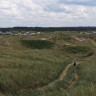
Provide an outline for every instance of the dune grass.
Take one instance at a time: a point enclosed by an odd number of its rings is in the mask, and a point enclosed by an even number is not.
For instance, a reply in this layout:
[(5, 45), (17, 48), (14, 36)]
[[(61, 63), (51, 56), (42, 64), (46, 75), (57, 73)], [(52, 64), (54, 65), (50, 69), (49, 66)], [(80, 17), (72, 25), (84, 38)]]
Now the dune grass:
[(88, 38), (92, 39), (92, 40), (96, 41), (96, 34), (89, 34), (85, 35), (81, 35), (81, 37)]
[(44, 91), (45, 90), (41, 91), (33, 91), (32, 93), (32, 91), (25, 93), (20, 94), (20, 96), (39, 96), (37, 95), (42, 96), (95, 96), (96, 94), (96, 75), (95, 77), (96, 69), (95, 71), (96, 67), (96, 63), (95, 65), (96, 59), (95, 61), (95, 56), (93, 56), (89, 58), (84, 60), (83, 58), (82, 62), (83, 63), (81, 63), (76, 67), (76, 71), (79, 77), (77, 81), (76, 85), (71, 88), (66, 88), (68, 87), (67, 83), (68, 84), (70, 80), (74, 81), (74, 76), (71, 75), (75, 72), (73, 72), (73, 68), (71, 67), (68, 72), (66, 76), (66, 78), (64, 78), (64, 81), (61, 81), (59, 82), (53, 87), (48, 90)]
[[(23, 89), (35, 89), (39, 87), (41, 87), (56, 79), (63, 69), (68, 63), (64, 63), (68, 58), (60, 56), (59, 57), (55, 56), (52, 52), (47, 51), (46, 49), (45, 53), (43, 49), (43, 51), (37, 50), (36, 51), (32, 50), (30, 51), (22, 51), (14, 53), (11, 52), (7, 53), (6, 54), (3, 58), (0, 58), (0, 85), (2, 85), (2, 87), (0, 89), (2, 91), (7, 92), (16, 92)], [(66, 58), (65, 59), (65, 60), (62, 59)], [(46, 53), (46, 57), (45, 55)]]
[(70, 42), (72, 38), (71, 37), (71, 32), (70, 34), (62, 32), (55, 34), (55, 37), (54, 35), (53, 40), (57, 41), (58, 40), (64, 40), (62, 41)]
[[(71, 66), (68, 71), (67, 75), (62, 79), (64, 80), (61, 80), (55, 83), (54, 86), (50, 87), (46, 89), (40, 90), (34, 90), (36, 91), (32, 90), (34, 91), (25, 92), (21, 92), (19, 95), (20, 96), (57, 96), (57, 93), (62, 91), (63, 90), (69, 89), (68, 88), (68, 87), (73, 80), (74, 82), (74, 70), (73, 66)], [(67, 62), (66, 61), (66, 63), (67, 63)], [(71, 74), (70, 75), (70, 73), (71, 73)], [(60, 94), (61, 93), (59, 93), (59, 94)], [(58, 96), (59, 96), (59, 95), (58, 94)]]
[[(95, 71), (96, 67), (95, 69), (96, 66), (95, 61), (96, 63), (95, 56), (96, 54), (94, 53), (91, 57), (83, 58), (78, 58), (79, 62), (80, 60), (81, 62), (76, 68), (77, 71), (76, 71), (79, 76), (79, 78), (76, 84), (76, 85), (69, 89), (70, 88), (67, 88), (69, 84), (70, 80), (74, 81), (74, 76), (72, 76), (73, 72), (73, 70), (74, 69), (70, 68), (67, 74), (67, 77), (63, 80), (65, 81), (58, 82), (54, 87), (49, 89), (50, 90), (44, 91), (33, 91), (33, 92), (31, 91), (27, 93), (22, 94), (19, 96), (29, 96), (33, 95), (34, 96), (39, 96), (37, 95), (42, 96), (95, 96), (96, 94), (96, 85), (95, 87), (96, 81), (96, 75), (95, 77), (96, 69)], [(82, 53), (82, 49), (83, 51), (83, 54), (87, 54), (85, 53), (90, 51), (91, 53), (90, 48), (86, 50), (81, 48), (79, 51), (81, 53)], [(76, 55), (77, 53), (78, 55), (78, 50), (77, 51)], [(83, 47), (84, 48), (86, 48), (84, 47)], [(94, 50), (95, 52), (95, 49)]]
[[(91, 47), (89, 42), (81, 42), (77, 41), (73, 43), (72, 42), (74, 41), (68, 40), (63, 40), (63, 35), (65, 39), (66, 38), (73, 36), (71, 35), (77, 36), (79, 34), (71, 33), (52, 33), (48, 34), (32, 36), (0, 36), (0, 95), (3, 96), (4, 93), (4, 96), (31, 96), (96, 96), (96, 75), (95, 77), (96, 71), (96, 58), (95, 60), (96, 55), (95, 50), (96, 52), (95, 46), (94, 48), (91, 43)], [(79, 77), (75, 86), (72, 86), (72, 88), (69, 88), (71, 82), (74, 81), (74, 73), (73, 66), (71, 66), (67, 73), (67, 75), (61, 81), (57, 82), (54, 86), (47, 89), (42, 90), (38, 90), (36, 89), (45, 86), (49, 83), (57, 79), (67, 65), (68, 64), (74, 60), (72, 59), (75, 59), (81, 63), (76, 67), (76, 71)], [(36, 47), (33, 49), (22, 46), (21, 42), (19, 41), (24, 40), (28, 40), (28, 41), (32, 40), (32, 41), (36, 40), (36, 41), (40, 40), (45, 37), (48, 38), (48, 36), (49, 36), (53, 37), (48, 40), (48, 41), (55, 42), (54, 48), (53, 45), (49, 48), (50, 43), (47, 48), (47, 49), (43, 47), (44, 48), (43, 50), (40, 46), (37, 48)], [(86, 58), (80, 58), (80, 54), (84, 54), (81, 56), (86, 56)], [(87, 56), (92, 52), (95, 52), (91, 56)], [(69, 43), (70, 45), (68, 46), (63, 46)], [(41, 44), (42, 46), (47, 45), (45, 44)], [(63, 50), (61, 52), (62, 46)], [(28, 91), (23, 91), (26, 89)], [(81, 37), (85, 38), (84, 36)], [(80, 46), (77, 45), (81, 44), (80, 45)], [(41, 48), (41, 49), (37, 49), (39, 48)], [(82, 45), (85, 44), (84, 46)]]

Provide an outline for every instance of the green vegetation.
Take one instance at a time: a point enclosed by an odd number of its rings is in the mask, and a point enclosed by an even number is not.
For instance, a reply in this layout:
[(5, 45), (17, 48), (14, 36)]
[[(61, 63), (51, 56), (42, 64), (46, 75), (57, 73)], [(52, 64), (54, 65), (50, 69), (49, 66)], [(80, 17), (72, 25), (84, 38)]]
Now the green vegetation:
[(14, 31), (12, 32), (16, 31), (14, 32), (19, 31), (19, 32), (22, 31), (34, 31), (39, 32), (37, 31), (46, 32), (50, 32), (63, 31), (69, 31), (67, 32), (72, 31), (78, 31), (76, 32), (80, 31), (78, 32), (83, 31), (89, 31), (87, 32), (92, 31), (96, 31), (96, 27), (14, 27), (10, 28), (0, 28), (0, 31), (4, 31), (2, 32), (9, 31)]
[[(60, 32), (62, 33), (53, 33), (41, 34), (30, 36), (0, 36), (0, 96), (96, 96), (96, 75), (95, 77), (96, 71), (96, 48), (94, 43), (94, 46), (92, 42), (89, 38), (88, 40), (88, 35), (85, 36), (78, 33), (66, 33)], [(66, 74), (62, 79), (58, 79), (69, 64), (71, 64), (69, 68), (67, 69)], [(72, 65), (72, 63), (75, 58), (78, 64), (75, 68)], [(73, 38), (76, 37), (85, 39), (83, 40), (85, 41), (80, 41)], [(46, 38), (49, 40), (47, 41), (42, 41), (41, 38)], [(50, 84), (53, 82), (56, 82), (51, 86)], [(47, 87), (45, 86), (50, 85)]]
[[(61, 80), (55, 83), (54, 86), (47, 88), (42, 89), (44, 90), (34, 90), (36, 91), (32, 90), (34, 91), (24, 92), (22, 92), (18, 95), (23, 96), (32, 96), (30, 95), (35, 96), (39, 96), (40, 95), (41, 96), (46, 95), (44, 96), (49, 96), (49, 94), (50, 93), (52, 94), (50, 96), (54, 96), (57, 95), (53, 93), (55, 92), (59, 92), (59, 91), (67, 89), (71, 82), (74, 81), (74, 69), (71, 67), (70, 67), (68, 72), (66, 76), (66, 77), (63, 78), (63, 80)], [(68, 63), (68, 62), (69, 61), (65, 62)], [(70, 74), (71, 73), (73, 74)], [(53, 94), (54, 94), (55, 95), (53, 95)]]
[(71, 37), (64, 37), (63, 40), (66, 41), (70, 41), (71, 39)]
[[(0, 59), (0, 85), (2, 85), (2, 87), (0, 89), (1, 91), (6, 92), (18, 92), (19, 90), (26, 89), (35, 89), (39, 87), (41, 87), (48, 84), (48, 83), (53, 81), (54, 80), (55, 80), (65, 67), (71, 61), (64, 63), (65, 62), (67, 58), (65, 60), (61, 60), (65, 57), (60, 56), (58, 57), (53, 54), (51, 53), (53, 52), (42, 51), (36, 50), (38, 51), (32, 50), (34, 51), (16, 51), (16, 53), (12, 52), (10, 53), (6, 53), (6, 55), (1, 58)], [(46, 57), (45, 55), (46, 53)]]
[(29, 48), (36, 49), (43, 49), (43, 48), (47, 49), (53, 47), (53, 46), (55, 43), (50, 41), (40, 40), (21, 40), (22, 44), (27, 47)]
[(89, 38), (95, 41), (96, 41), (96, 34), (88, 36)]
[[(63, 79), (64, 80), (61, 80), (55, 83), (54, 86), (50, 87), (46, 89), (33, 91), (26, 92), (28, 93), (24, 92), (22, 93), (21, 91), (20, 96), (32, 96), (30, 95), (35, 96), (40, 96), (38, 95), (43, 96), (43, 95), (46, 96), (61, 96), (61, 95), (60, 91), (61, 92), (64, 90), (68, 89), (69, 85), (70, 87), (71, 82), (74, 82), (75, 81), (74, 74), (76, 70), (71, 66), (68, 71), (67, 74)], [(65, 96), (67, 95), (64, 95), (65, 93), (63, 95)], [(71, 74), (70, 75), (70, 73), (71, 73)]]
[(89, 38), (95, 41), (96, 41), (96, 34), (86, 34), (88, 35), (84, 35), (81, 37)]
[(91, 48), (86, 46), (64, 46), (64, 48), (62, 50), (65, 52), (77, 54), (86, 54), (83, 56), (89, 56), (93, 54), (93, 52)]
[(79, 53), (83, 54), (89, 52), (91, 49), (89, 47), (81, 46), (65, 46), (63, 50), (66, 52), (70, 53), (74, 53), (75, 54)]
[(72, 38), (71, 37), (70, 35), (66, 33), (65, 35), (64, 32), (59, 32), (61, 33), (57, 33), (54, 37), (53, 39), (56, 41), (60, 40), (64, 40), (65, 41), (70, 42)]

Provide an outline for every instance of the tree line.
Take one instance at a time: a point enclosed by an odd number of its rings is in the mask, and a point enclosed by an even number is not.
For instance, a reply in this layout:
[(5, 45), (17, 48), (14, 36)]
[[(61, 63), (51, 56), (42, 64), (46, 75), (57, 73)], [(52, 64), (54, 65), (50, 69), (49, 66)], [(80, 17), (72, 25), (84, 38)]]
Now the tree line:
[(14, 27), (10, 28), (0, 28), (0, 31), (4, 32), (9, 31), (35, 31), (38, 32), (36, 31), (49, 32), (62, 31), (96, 31), (96, 27)]

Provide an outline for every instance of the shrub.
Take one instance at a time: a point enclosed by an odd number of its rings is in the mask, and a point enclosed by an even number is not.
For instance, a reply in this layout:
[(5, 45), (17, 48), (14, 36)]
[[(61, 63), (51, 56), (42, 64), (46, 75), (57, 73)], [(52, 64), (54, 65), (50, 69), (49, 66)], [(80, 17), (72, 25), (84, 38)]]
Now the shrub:
[(42, 40), (21, 40), (21, 43), (25, 46), (32, 49), (43, 49), (43, 48), (47, 49), (53, 47), (53, 46), (55, 43), (50, 41)]
[(90, 47), (84, 46), (64, 46), (63, 51), (66, 52), (76, 54), (80, 53), (81, 54), (86, 54), (86, 52), (88, 56), (89, 55), (92, 53), (93, 53), (93, 52)]

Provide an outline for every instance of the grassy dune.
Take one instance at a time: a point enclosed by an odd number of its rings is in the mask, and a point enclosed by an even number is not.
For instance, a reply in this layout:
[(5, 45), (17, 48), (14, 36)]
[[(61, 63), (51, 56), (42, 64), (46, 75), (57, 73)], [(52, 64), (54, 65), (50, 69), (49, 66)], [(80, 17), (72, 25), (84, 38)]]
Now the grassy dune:
[[(96, 64), (95, 65), (96, 59), (95, 60), (96, 55), (95, 50), (96, 52), (96, 50), (94, 46), (88, 38), (87, 36), (83, 36), (78, 33), (66, 33), (60, 32), (62, 33), (52, 33), (42, 34), (31, 36), (0, 36), (0, 93), (1, 91), (0, 96), (9, 96), (13, 95), (20, 96), (96, 96), (96, 78), (95, 74)], [(39, 48), (41, 49), (36, 48), (32, 49), (30, 47), (24, 46), (22, 45), (20, 41), (23, 40), (27, 40), (38, 41), (38, 40), (42, 41), (42, 37), (51, 42), (54, 42), (54, 46), (52, 46), (52, 48), (47, 49), (43, 48), (45, 49)], [(40, 90), (36, 90), (39, 88), (45, 86), (51, 82), (57, 79), (62, 72), (69, 63), (71, 63), (75, 59), (81, 63), (74, 69), (72, 65), (68, 70), (66, 75), (63, 79), (63, 80), (56, 82), (54, 86), (46, 89)], [(77, 83), (73, 86), (69, 88), (69, 87), (72, 82), (76, 82)], [(75, 72), (76, 72), (78, 76), (78, 80), (75, 80)], [(91, 51), (94, 54), (88, 55)], [(63, 52), (62, 50), (63, 47)], [(82, 53), (83, 55), (80, 54)]]
[[(57, 78), (59, 74), (60, 74), (63, 69), (64, 66), (66, 66), (66, 63), (70, 63), (70, 61), (66, 62), (67, 58), (63, 56), (62, 58), (62, 56), (56, 57), (58, 56), (53, 56), (55, 55), (51, 53), (53, 52), (46, 51), (48, 50), (42, 51), (39, 52), (38, 50), (34, 51), (35, 50), (31, 50), (29, 51), (19, 51), (21, 52), (16, 51), (16, 53), (12, 52), (6, 53), (6, 55), (1, 58), (0, 59), (0, 83), (3, 82), (2, 85), (2, 86), (1, 90), (6, 92), (7, 91), (17, 91), (23, 89), (30, 88), (34, 89), (38, 87), (43, 86)], [(45, 55), (46, 53), (46, 57)]]

